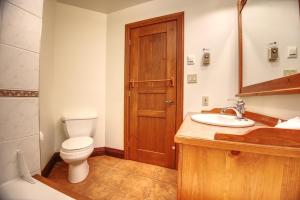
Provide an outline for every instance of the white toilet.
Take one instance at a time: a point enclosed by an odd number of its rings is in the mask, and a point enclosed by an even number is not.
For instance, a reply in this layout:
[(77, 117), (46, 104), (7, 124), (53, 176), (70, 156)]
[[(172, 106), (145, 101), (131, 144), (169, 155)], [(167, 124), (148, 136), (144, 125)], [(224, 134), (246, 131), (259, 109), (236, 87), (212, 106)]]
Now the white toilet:
[(68, 180), (72, 183), (77, 183), (82, 181), (88, 176), (89, 170), (89, 166), (87, 162), (87, 158), (92, 154), (94, 148), (92, 135), (93, 137), (95, 123), (97, 116), (91, 116), (63, 117), (62, 121), (66, 129), (66, 134), (69, 139), (65, 140), (62, 144), (61, 148), (60, 153), (61, 158), (69, 165), (68, 176)]

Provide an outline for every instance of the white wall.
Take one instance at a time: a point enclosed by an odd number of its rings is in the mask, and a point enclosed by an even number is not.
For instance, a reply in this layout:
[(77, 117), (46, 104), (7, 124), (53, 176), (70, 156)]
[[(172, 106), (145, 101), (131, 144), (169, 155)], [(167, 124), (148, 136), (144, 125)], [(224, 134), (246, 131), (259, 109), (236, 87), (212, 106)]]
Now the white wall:
[[(98, 112), (99, 118), (96, 136), (96, 146), (101, 147), (105, 146), (119, 149), (123, 149), (123, 121), (124, 107), (123, 103), (124, 61), (124, 36), (125, 24), (141, 20), (181, 11), (185, 11), (185, 57), (190, 54), (195, 54), (197, 58), (196, 66), (185, 66), (185, 76), (190, 73), (197, 73), (199, 83), (188, 85), (185, 79), (184, 92), (184, 112), (195, 111), (217, 107), (221, 107), (228, 104), (226, 98), (233, 98), (237, 92), (238, 64), (236, 0), (224, 1), (214, 0), (210, 1), (198, 0), (155, 0), (150, 2), (129, 8), (107, 15), (60, 3), (56, 3), (56, 8), (53, 42), (53, 62), (45, 66), (53, 67), (53, 71), (45, 69), (44, 74), (50, 74), (44, 81), (52, 84), (44, 84), (49, 88), (53, 87), (53, 97), (52, 104), (54, 125), (55, 151), (58, 151), (64, 136), (60, 120), (62, 113)], [(245, 98), (248, 110), (286, 119), (300, 114), (300, 107), (297, 103), (300, 99), (300, 95), (292, 95), (288, 96), (252, 97)], [(203, 48), (210, 48), (212, 56), (212, 64), (205, 67), (200, 64), (202, 51)], [(210, 96), (210, 107), (201, 107), (201, 96)], [(51, 105), (46, 100), (44, 105)], [(43, 105), (41, 101), (41, 110)]]
[[(124, 36), (125, 24), (141, 20), (182, 11), (185, 11), (185, 56), (191, 54), (195, 54), (197, 58), (197, 62), (195, 66), (185, 66), (185, 76), (189, 73), (196, 73), (198, 76), (198, 84), (187, 85), (185, 80), (184, 89), (184, 112), (195, 111), (201, 110), (201, 97), (206, 95), (210, 97), (210, 107), (219, 107), (225, 105), (227, 98), (232, 98), (237, 92), (237, 24), (236, 1), (204, 0), (163, 0), (156, 0), (112, 13), (108, 15), (107, 53), (106, 88), (106, 146), (114, 148), (123, 149), (123, 116), (124, 107), (123, 103), (124, 85)], [(208, 67), (201, 66), (200, 62), (203, 48), (210, 48), (212, 56), (212, 63)]]
[[(13, 90), (29, 90), (38, 91), (39, 73), (39, 58), (40, 40), (42, 24), (42, 12), (43, 0), (30, 1), (20, 0), (0, 0), (0, 89)], [(39, 129), (38, 97), (30, 97), (26, 98), (20, 97), (0, 97), (0, 170), (0, 185), (4, 182), (14, 178), (19, 177), (19, 173), (17, 159), (17, 150), (19, 149), (23, 151), (29, 169), (32, 174), (38, 173), (40, 169)]]
[[(247, 4), (243, 11), (243, 33), (244, 55), (244, 86), (250, 85), (282, 77), (284, 74), (284, 70), (296, 70), (300, 73), (300, 56), (297, 58), (288, 58), (288, 46), (294, 46), (300, 48), (300, 28), (299, 5), (298, 0), (250, 0)], [(275, 61), (270, 62), (268, 58), (268, 50), (270, 42), (277, 42), (279, 49), (279, 59)]]
[(54, 97), (53, 104), (55, 127), (55, 150), (59, 151), (62, 142), (65, 138), (65, 134), (62, 127), (61, 118), (63, 114), (75, 114), (98, 113), (97, 129), (94, 138), (96, 148), (105, 146), (105, 91), (106, 79), (105, 75), (106, 55), (106, 15), (101, 13), (68, 5), (61, 3), (56, 3), (56, 12), (55, 16), (56, 20), (54, 34), (54, 80), (53, 95)]
[(242, 98), (245, 100), (246, 105), (246, 109), (250, 111), (260, 113), (265, 115), (279, 118), (284, 119), (290, 119), (297, 116), (300, 116), (300, 97), (299, 93), (294, 95), (286, 95), (272, 96), (250, 97), (246, 97)]
[(41, 47), (40, 66), (40, 130), (43, 136), (40, 141), (41, 157), (41, 168), (42, 170), (53, 155), (55, 151), (55, 146), (54, 142), (55, 140), (54, 133), (55, 133), (54, 129), (55, 125), (54, 118), (54, 111), (53, 102), (54, 98), (53, 94), (54, 78), (54, 54), (53, 50), (54, 46), (54, 36), (55, 14), (55, 10), (56, 6), (55, 1), (51, 0), (44, 0), (43, 24), (42, 33)]

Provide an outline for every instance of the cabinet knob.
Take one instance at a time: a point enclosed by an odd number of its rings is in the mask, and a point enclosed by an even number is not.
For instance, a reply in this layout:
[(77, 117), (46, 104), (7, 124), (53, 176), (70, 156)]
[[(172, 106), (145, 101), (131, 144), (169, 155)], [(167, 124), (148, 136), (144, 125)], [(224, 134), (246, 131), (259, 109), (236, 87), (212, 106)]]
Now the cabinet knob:
[(241, 152), (240, 151), (236, 151), (232, 150), (231, 152), (230, 150), (229, 156), (231, 157), (235, 157), (239, 156)]

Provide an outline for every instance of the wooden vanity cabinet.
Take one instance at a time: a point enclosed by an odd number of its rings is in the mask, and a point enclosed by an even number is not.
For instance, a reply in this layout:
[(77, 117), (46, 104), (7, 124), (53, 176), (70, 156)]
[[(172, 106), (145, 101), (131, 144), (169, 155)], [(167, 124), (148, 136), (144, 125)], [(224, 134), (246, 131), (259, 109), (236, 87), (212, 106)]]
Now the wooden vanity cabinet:
[(184, 144), (179, 144), (178, 189), (178, 199), (181, 200), (280, 200), (300, 200), (300, 158), (293, 153), (285, 155), (280, 155), (280, 151), (277, 156), (274, 149), (270, 149), (264, 153), (254, 151), (253, 147), (237, 150), (231, 150), (222, 144), (218, 143), (217, 147), (213, 147), (212, 144), (203, 142), (203, 146)]
[(199, 123), (192, 121), (189, 112), (175, 137), (175, 142), (179, 145), (178, 178), (178, 200), (300, 200), (300, 130), (284, 129), (273, 128), (278, 120), (266, 116), (262, 116), (247, 112), (246, 116), (255, 121), (255, 126), (246, 128), (231, 128), (212, 126)]

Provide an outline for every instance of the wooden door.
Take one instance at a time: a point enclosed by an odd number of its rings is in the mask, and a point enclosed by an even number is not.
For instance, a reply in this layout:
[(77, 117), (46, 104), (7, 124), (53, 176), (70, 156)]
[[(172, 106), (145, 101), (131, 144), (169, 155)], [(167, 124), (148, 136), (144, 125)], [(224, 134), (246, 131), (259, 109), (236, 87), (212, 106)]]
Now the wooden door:
[(175, 167), (175, 148), (174, 137), (176, 130), (177, 92), (177, 70), (178, 54), (177, 20), (172, 20), (164, 22), (145, 25), (131, 29), (129, 33), (129, 75), (128, 94), (129, 98), (128, 107), (128, 118), (129, 145), (128, 149), (129, 153), (129, 159), (152, 164), (173, 168)]

